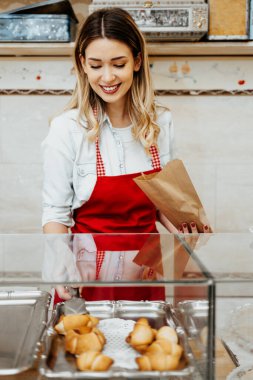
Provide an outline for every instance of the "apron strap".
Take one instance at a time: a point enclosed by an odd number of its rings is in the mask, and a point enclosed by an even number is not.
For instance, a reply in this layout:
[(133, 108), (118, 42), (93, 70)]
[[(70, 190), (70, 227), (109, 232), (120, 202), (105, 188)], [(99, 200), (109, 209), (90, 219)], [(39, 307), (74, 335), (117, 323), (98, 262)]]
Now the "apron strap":
[(149, 149), (150, 154), (151, 152), (152, 160), (152, 165), (153, 169), (156, 169), (161, 170), (161, 166), (159, 153), (157, 148), (153, 143)]
[[(105, 176), (106, 174), (104, 165), (100, 151), (99, 146), (99, 140), (97, 136), (95, 141), (96, 147), (96, 169), (97, 175), (98, 177)], [(93, 106), (93, 113), (96, 120), (98, 119), (98, 111), (96, 106)]]
[(99, 140), (97, 136), (96, 141), (96, 166), (97, 176), (100, 177), (105, 176), (106, 174), (104, 165), (100, 151), (99, 146)]
[(98, 280), (100, 272), (104, 259), (105, 255), (105, 251), (97, 251), (96, 260), (96, 280)]

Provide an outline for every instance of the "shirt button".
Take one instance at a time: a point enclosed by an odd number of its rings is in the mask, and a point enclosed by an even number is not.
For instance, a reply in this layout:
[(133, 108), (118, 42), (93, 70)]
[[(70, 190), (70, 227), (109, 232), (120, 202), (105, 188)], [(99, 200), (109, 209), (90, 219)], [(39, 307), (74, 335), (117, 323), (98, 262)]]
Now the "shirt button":
[(119, 165), (121, 169), (122, 168), (125, 166), (122, 164)]
[(123, 255), (120, 255), (119, 259), (122, 260), (123, 259)]
[(120, 280), (120, 276), (118, 275), (116, 275), (115, 278), (115, 280)]
[(119, 141), (117, 141), (117, 145), (121, 145), (121, 142)]

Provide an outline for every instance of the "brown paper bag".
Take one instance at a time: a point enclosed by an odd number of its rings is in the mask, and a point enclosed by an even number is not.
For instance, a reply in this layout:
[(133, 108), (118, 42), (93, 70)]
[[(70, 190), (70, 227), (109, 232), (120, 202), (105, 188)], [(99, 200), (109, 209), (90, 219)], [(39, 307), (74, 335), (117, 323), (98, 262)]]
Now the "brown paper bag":
[(182, 161), (177, 159), (175, 159), (166, 164), (166, 166), (159, 172), (146, 175), (144, 174), (135, 178), (134, 180), (152, 202), (170, 221), (177, 229), (182, 223), (185, 223), (195, 222), (199, 231), (203, 231), (203, 225), (209, 225), (203, 206), (187, 172)]
[(161, 275), (163, 275), (162, 253), (161, 248), (160, 235), (158, 234), (150, 234), (149, 236), (140, 250), (136, 256), (133, 260), (133, 262), (140, 266), (145, 266), (149, 268), (150, 268), (156, 272)]

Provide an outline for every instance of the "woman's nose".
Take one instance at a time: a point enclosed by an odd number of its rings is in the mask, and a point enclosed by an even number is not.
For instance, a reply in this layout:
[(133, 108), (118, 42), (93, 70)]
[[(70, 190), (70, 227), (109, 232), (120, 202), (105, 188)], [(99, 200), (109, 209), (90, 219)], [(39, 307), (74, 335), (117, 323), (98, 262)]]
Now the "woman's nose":
[(115, 74), (114, 76), (113, 70), (112, 70), (109, 68), (105, 68), (103, 71), (102, 77), (103, 81), (108, 83), (111, 82), (115, 79)]

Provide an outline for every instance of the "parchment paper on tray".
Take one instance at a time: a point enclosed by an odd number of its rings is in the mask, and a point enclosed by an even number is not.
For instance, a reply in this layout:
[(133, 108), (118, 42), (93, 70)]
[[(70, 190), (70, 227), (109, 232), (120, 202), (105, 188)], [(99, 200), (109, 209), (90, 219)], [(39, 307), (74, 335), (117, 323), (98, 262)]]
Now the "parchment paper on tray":
[(143, 173), (134, 179), (136, 183), (143, 191), (157, 208), (165, 215), (176, 228), (183, 223), (195, 222), (199, 231), (203, 231), (203, 225), (210, 225), (207, 218), (202, 204), (183, 163), (180, 159), (175, 159), (166, 164), (164, 168), (160, 172), (147, 175)]

